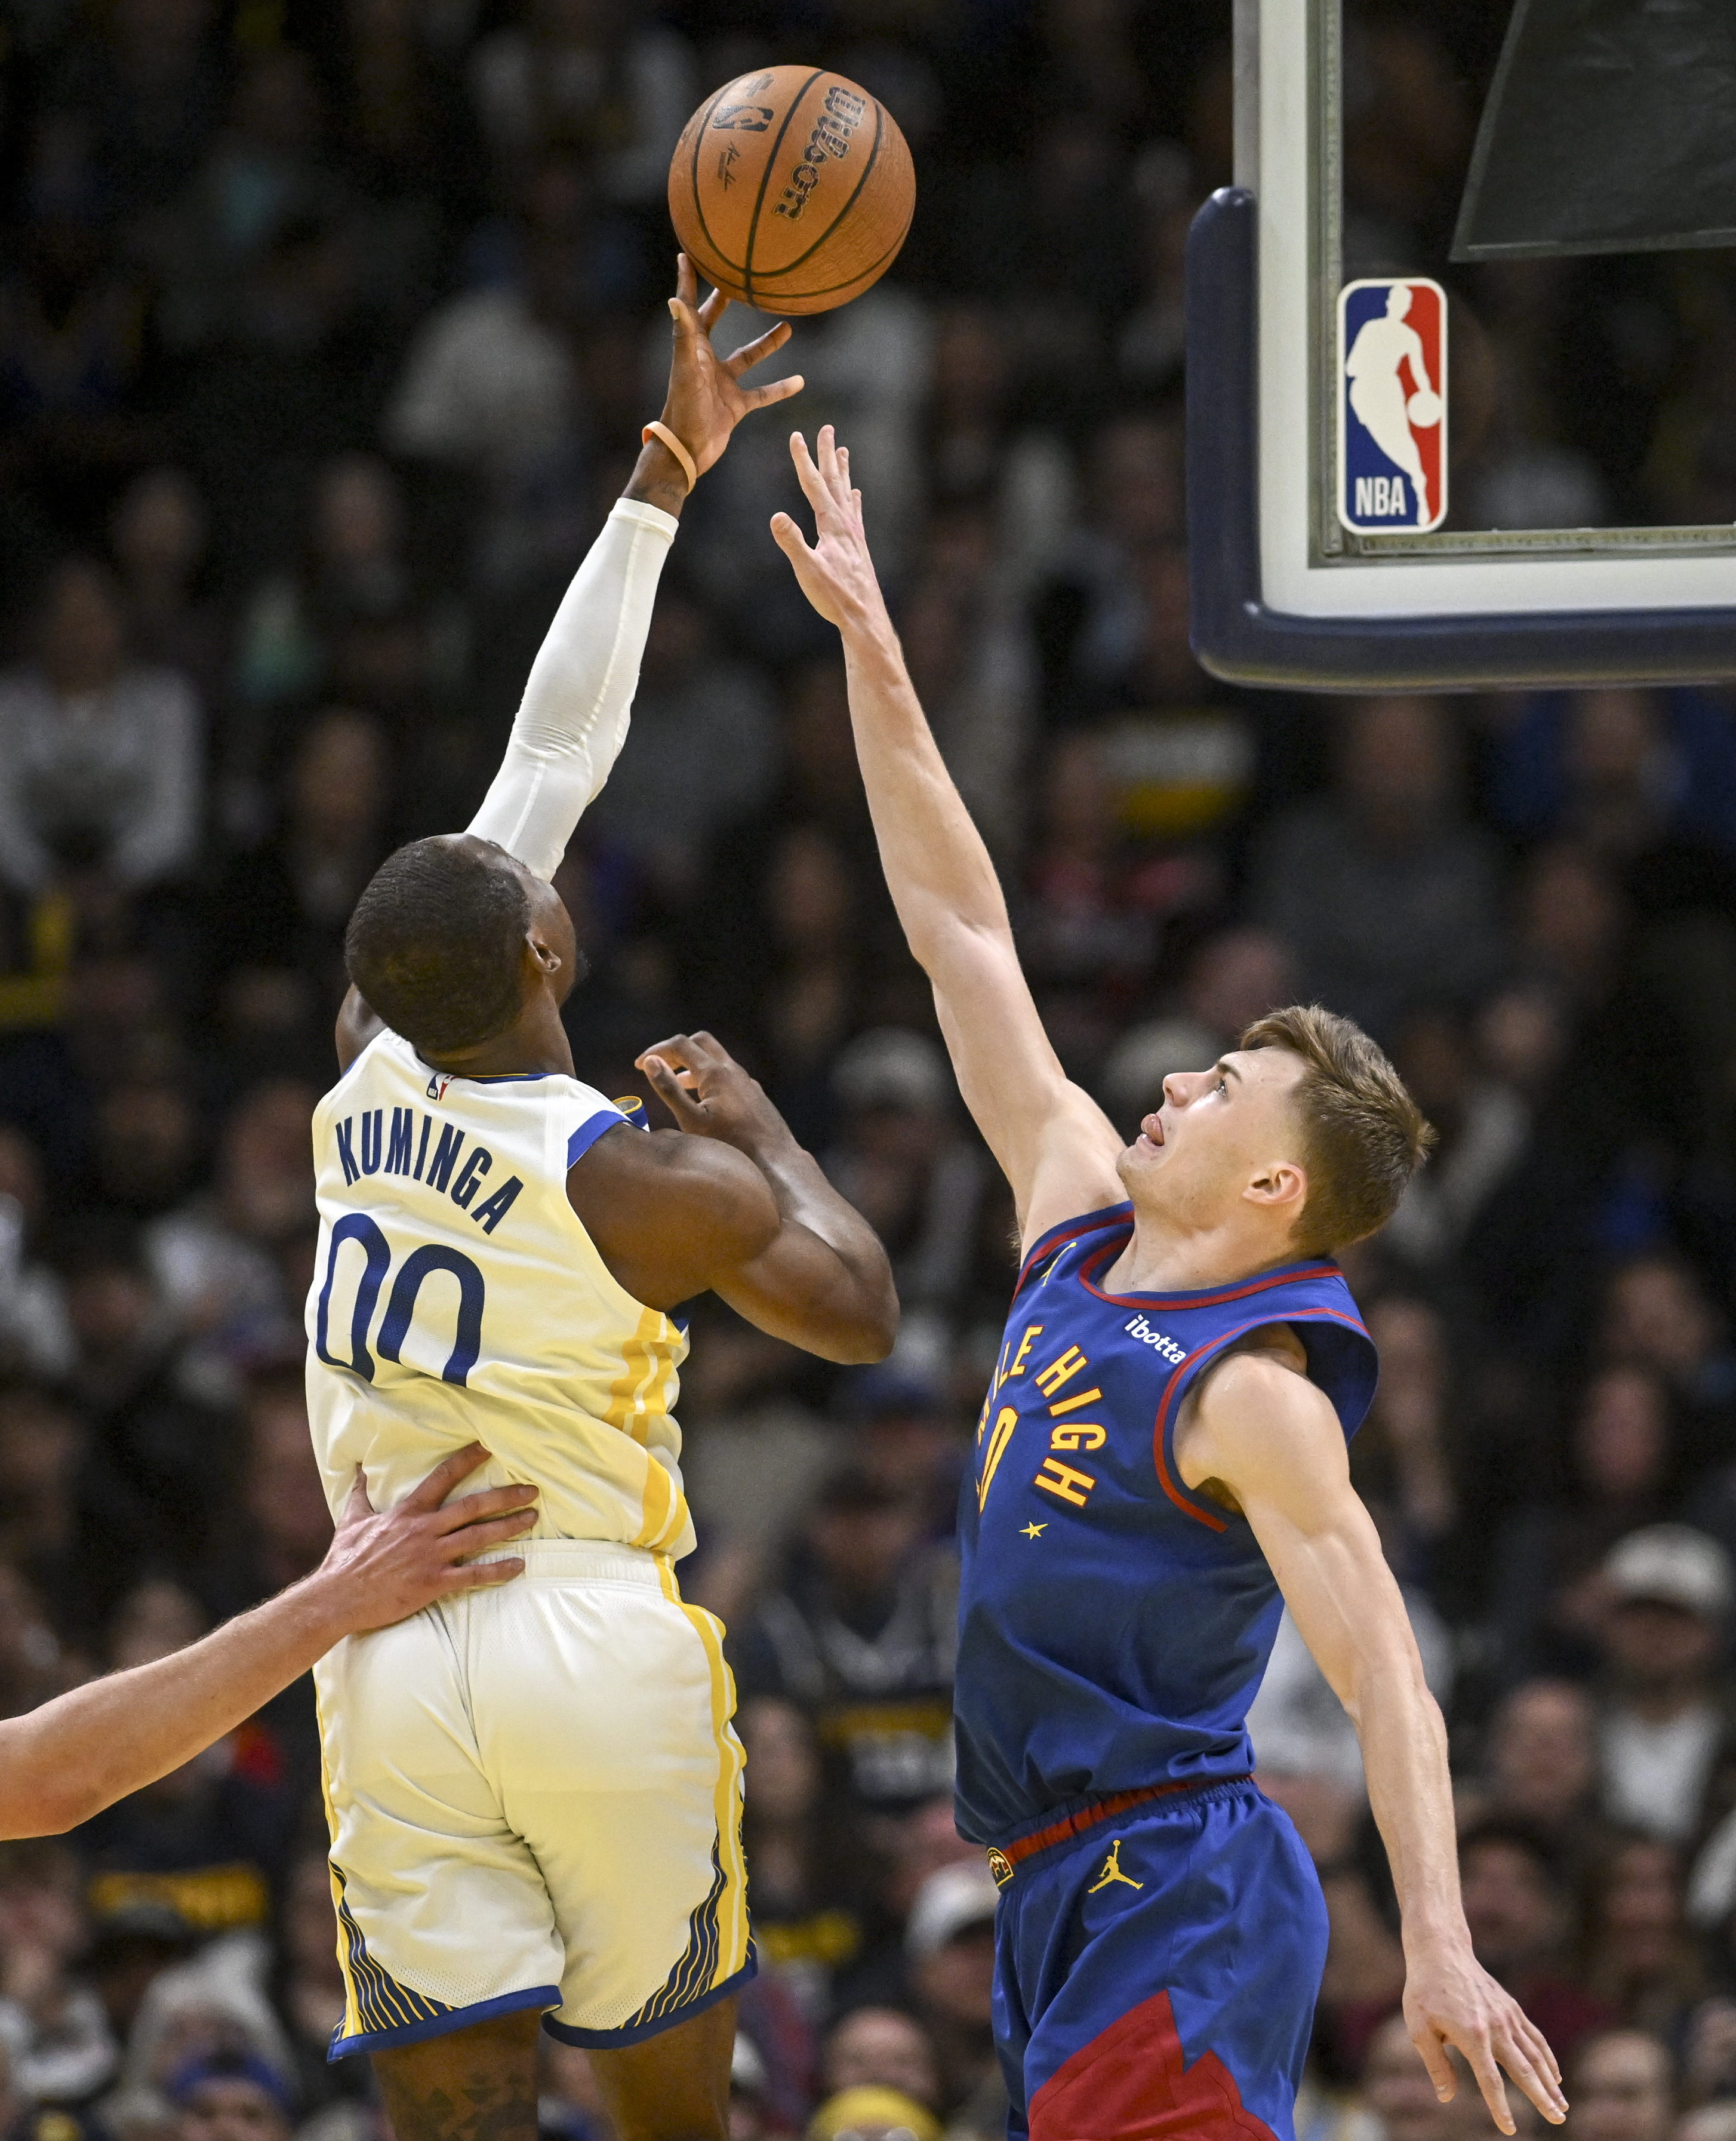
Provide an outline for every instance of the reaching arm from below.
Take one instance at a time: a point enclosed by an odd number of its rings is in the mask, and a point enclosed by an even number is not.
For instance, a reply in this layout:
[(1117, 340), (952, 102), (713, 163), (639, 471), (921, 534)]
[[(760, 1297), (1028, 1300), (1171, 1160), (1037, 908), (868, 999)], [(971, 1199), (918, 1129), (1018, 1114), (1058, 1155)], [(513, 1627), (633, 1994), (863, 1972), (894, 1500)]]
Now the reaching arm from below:
[(1330, 1400), (1300, 1371), (1306, 1358), (1293, 1333), (1279, 1326), (1208, 1371), (1176, 1432), (1175, 1454), (1185, 1484), (1244, 1514), (1272, 1570), (1300, 1633), (1358, 1730), (1372, 1808), (1388, 1853), (1401, 1911), (1407, 1978), (1404, 2009), (1409, 2033), (1443, 2102), (1456, 2085), (1443, 2047), (1453, 2045), (1466, 2057), (1499, 2130), (1515, 2131), (1499, 2068), (1556, 2124), (1566, 2116), (1559, 2067), (1547, 2043), (1510, 1995), (1476, 1961), (1462, 1907), (1445, 1728), (1424, 1676), (1406, 1611), (1368, 1512), (1351, 1486), (1345, 1439)]
[(822, 428), (817, 462), (799, 433), (790, 443), (799, 478), (815, 517), (816, 539), (811, 548), (789, 515), (776, 514), (771, 529), (812, 606), (841, 632), (857, 751), (888, 883), (912, 952), (932, 982), (941, 1025), (966, 1104), (1011, 1184), (1026, 1243), (1061, 1219), (1123, 1198), (1114, 1163), (1122, 1141), (1093, 1100), (1069, 1080), (1047, 1038), (1019, 962), (1001, 885), (988, 852), (943, 762), (909, 677), (866, 544), (860, 493), (850, 486), (848, 453)]
[(390, 1625), (452, 1593), (509, 1582), (524, 1566), (517, 1557), (475, 1565), (469, 1558), (508, 1543), (533, 1527), (537, 1489), (514, 1484), (448, 1502), (452, 1489), (488, 1458), (474, 1445), (445, 1459), (414, 1493), (385, 1515), (374, 1513), (359, 1478), (322, 1566), (298, 1583), (173, 1656), (96, 1681), (0, 1725), (0, 1837), (57, 1834), (175, 1769), (245, 1720), (345, 1636)]

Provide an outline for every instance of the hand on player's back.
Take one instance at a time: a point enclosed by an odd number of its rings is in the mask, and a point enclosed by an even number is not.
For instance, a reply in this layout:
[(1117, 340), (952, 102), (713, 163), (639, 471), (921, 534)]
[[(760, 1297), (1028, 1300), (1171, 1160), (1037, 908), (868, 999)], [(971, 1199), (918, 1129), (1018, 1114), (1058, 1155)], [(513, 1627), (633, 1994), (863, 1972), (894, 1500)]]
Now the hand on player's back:
[(848, 450), (838, 445), (832, 426), (823, 426), (817, 435), (817, 460), (799, 431), (791, 436), (790, 450), (799, 480), (815, 515), (815, 543), (809, 547), (795, 521), (786, 513), (775, 514), (770, 524), (775, 539), (791, 563), (804, 594), (822, 618), (838, 627), (882, 614), (885, 605), (865, 536), (861, 492), (851, 486)]
[(317, 1580), (342, 1589), (352, 1633), (390, 1626), (454, 1593), (504, 1583), (522, 1573), (524, 1564), (518, 1557), (476, 1565), (470, 1558), (521, 1538), (536, 1523), (538, 1488), (515, 1484), (446, 1501), (453, 1489), (489, 1459), (489, 1451), (473, 1443), (446, 1459), (407, 1497), (386, 1513), (374, 1512), (360, 1469)]
[(760, 386), (743, 387), (741, 376), (784, 346), (792, 329), (783, 321), (725, 359), (716, 353), (709, 338), (729, 303), (724, 293), (715, 290), (701, 306), (697, 303), (697, 278), (686, 253), (677, 256), (677, 295), (669, 302), (674, 324), (674, 345), (668, 391), (661, 418), (688, 449), (701, 475), (713, 465), (724, 451), (735, 424), (747, 413), (784, 401), (800, 391), (804, 382), (799, 374)]

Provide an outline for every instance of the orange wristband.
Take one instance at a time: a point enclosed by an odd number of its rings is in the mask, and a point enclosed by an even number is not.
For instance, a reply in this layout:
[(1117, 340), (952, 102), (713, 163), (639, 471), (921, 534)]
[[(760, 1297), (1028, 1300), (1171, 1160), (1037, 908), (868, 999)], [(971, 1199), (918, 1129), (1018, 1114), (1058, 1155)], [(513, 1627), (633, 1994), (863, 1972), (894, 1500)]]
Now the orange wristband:
[(642, 442), (647, 443), (655, 438), (665, 446), (685, 471), (690, 493), (696, 483), (698, 472), (693, 458), (681, 441), (669, 427), (658, 419), (645, 425), (642, 432)]

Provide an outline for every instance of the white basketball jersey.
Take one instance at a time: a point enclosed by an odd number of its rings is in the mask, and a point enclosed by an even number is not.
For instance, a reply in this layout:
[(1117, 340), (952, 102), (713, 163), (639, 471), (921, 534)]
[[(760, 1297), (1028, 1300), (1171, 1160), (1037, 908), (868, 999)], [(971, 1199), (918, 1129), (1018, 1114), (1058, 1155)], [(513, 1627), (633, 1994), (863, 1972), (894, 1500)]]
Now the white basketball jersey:
[(321, 1232), (307, 1315), (307, 1390), (315, 1447), (334, 1515), (347, 1498), (360, 1464), (376, 1509), (392, 1507), (459, 1445), (481, 1440), (494, 1456), (459, 1492), (519, 1480), (542, 1489), (535, 1537), (616, 1541), (679, 1558), (695, 1544), (679, 1467), (680, 1432), (672, 1416), (686, 1336), (666, 1316), (634, 1300), (612, 1277), (566, 1196), (567, 1169), (597, 1138), (626, 1118), (597, 1091), (563, 1074), (468, 1079), (431, 1072), (406, 1041), (388, 1030), (377, 1036), (314, 1111), (313, 1134)]

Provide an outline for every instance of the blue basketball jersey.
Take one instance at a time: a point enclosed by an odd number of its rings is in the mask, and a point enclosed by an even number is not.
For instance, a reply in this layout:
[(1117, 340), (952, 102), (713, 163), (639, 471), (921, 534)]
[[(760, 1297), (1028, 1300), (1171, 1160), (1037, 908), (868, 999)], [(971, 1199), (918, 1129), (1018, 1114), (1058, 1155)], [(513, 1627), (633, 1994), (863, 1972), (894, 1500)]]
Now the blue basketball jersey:
[(1172, 1442), (1183, 1401), (1200, 1373), (1240, 1336), (1275, 1322), (1290, 1324), (1307, 1351), (1310, 1375), (1333, 1402), (1348, 1438), (1361, 1424), (1376, 1386), (1376, 1354), (1337, 1265), (1320, 1258), (1202, 1292), (1111, 1296), (1101, 1282), (1132, 1236), (1132, 1206), (1124, 1204), (1073, 1219), (1039, 1241), (1021, 1270), (960, 1504), (962, 1568), (957, 1692), (958, 1827), (971, 1841), (999, 1845), (1099, 1795), (1242, 1777), (1254, 1766), (1244, 1719), (1266, 1669), (1283, 1609), (1276, 1583), (1247, 1521), (1187, 1489), (1178, 1474)]

